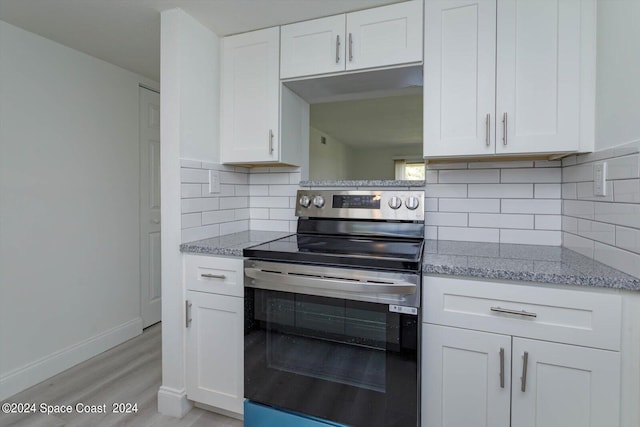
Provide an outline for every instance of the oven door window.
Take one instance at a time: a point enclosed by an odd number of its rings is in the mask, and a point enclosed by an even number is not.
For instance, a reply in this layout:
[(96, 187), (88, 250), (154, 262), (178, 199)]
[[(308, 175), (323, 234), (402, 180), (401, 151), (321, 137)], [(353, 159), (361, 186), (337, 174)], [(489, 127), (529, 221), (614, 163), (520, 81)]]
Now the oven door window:
[(417, 333), (418, 317), (389, 312), (388, 305), (248, 288), (247, 299), (245, 350), (245, 396), (251, 400), (351, 425), (384, 426), (400, 426), (417, 425)]

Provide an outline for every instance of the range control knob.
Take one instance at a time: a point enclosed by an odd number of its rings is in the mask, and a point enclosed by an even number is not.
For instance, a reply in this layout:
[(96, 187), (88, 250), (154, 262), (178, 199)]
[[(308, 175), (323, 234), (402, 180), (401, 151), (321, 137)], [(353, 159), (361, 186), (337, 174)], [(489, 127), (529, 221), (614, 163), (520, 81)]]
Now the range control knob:
[(325, 200), (323, 196), (318, 195), (316, 196), (315, 196), (313, 200), (313, 204), (318, 208), (322, 208), (325, 204)]
[(389, 199), (388, 204), (390, 208), (395, 210), (400, 208), (402, 205), (402, 199), (401, 201), (400, 197), (394, 196)]
[(409, 210), (414, 210), (418, 208), (420, 204), (419, 200), (417, 197), (411, 196), (406, 200), (405, 205)]
[(307, 208), (310, 206), (311, 202), (311, 201), (310, 197), (306, 195), (302, 195), (299, 200), (299, 203), (302, 207)]

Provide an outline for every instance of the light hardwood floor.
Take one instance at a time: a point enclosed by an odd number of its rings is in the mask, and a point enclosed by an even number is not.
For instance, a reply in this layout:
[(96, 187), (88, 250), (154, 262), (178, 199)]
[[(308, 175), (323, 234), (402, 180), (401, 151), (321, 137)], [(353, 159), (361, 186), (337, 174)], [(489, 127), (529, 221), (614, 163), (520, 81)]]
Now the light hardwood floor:
[[(51, 405), (75, 405), (79, 402), (89, 405), (107, 405), (108, 414), (61, 414), (53, 415), (39, 414), (8, 415), (0, 413), (0, 427), (82, 427), (86, 426), (105, 427), (125, 426), (132, 427), (241, 427), (243, 422), (197, 408), (193, 408), (184, 418), (178, 419), (161, 415), (157, 411), (157, 392), (161, 382), (161, 323), (147, 329), (139, 336), (24, 391), (6, 400), (6, 402), (36, 403), (38, 409), (41, 402)], [(114, 402), (129, 402), (138, 404), (138, 412), (131, 414), (111, 414), (111, 407)]]

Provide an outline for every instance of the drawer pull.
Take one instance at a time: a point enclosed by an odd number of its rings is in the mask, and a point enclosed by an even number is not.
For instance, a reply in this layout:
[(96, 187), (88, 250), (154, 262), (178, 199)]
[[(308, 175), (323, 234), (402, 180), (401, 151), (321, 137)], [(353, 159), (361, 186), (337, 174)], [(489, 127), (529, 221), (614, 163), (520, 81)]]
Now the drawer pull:
[(505, 387), (505, 374), (504, 357), (505, 353), (504, 348), (500, 348), (499, 356), (500, 358), (500, 377), (499, 375), (500, 381), (500, 387), (503, 388)]
[(528, 359), (528, 352), (524, 352), (523, 357), (523, 367), (521, 381), (521, 392), (526, 392), (527, 371)]
[(211, 279), (226, 279), (226, 276), (221, 274), (215, 274), (205, 273), (200, 275), (202, 276), (200, 277)]
[(499, 307), (492, 307), (490, 309), (492, 312), (496, 312), (522, 316), (536, 318), (537, 314), (536, 313), (528, 312), (524, 310), (519, 311), (517, 310), (506, 309)]

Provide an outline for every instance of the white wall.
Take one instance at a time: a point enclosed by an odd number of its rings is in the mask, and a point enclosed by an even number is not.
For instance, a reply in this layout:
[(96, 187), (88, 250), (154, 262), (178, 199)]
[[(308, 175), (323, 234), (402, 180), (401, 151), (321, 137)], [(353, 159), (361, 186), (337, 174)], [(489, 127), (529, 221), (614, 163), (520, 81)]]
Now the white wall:
[(218, 60), (219, 38), (179, 8), (161, 12), (161, 130), (162, 240), (162, 317), (163, 321), (162, 342), (163, 361), (162, 382), (158, 395), (158, 410), (164, 414), (181, 418), (191, 407), (186, 397), (185, 383), (184, 336), (184, 292), (182, 288), (182, 260), (179, 248), (181, 241), (181, 191), (180, 158), (217, 162), (219, 149), (218, 138), (219, 119), (218, 114), (219, 73)]
[[(349, 166), (351, 163), (351, 151), (349, 147), (331, 136), (322, 132), (315, 128), (310, 127), (309, 144), (309, 180), (336, 180), (349, 179)], [(321, 144), (321, 137), (326, 137), (326, 144)]]
[(143, 80), (135, 74), (0, 21), (0, 344), (0, 400), (18, 392), (141, 332), (139, 273), (139, 223), (138, 84)]
[(639, 74), (640, 66), (640, 0), (609, 0), (598, 2), (597, 27), (596, 133), (595, 150), (599, 151), (606, 148), (640, 140), (640, 78)]

